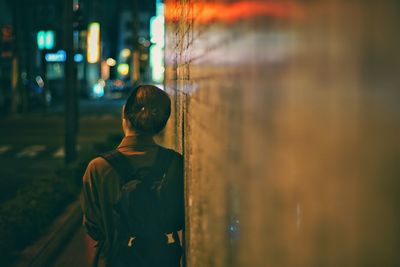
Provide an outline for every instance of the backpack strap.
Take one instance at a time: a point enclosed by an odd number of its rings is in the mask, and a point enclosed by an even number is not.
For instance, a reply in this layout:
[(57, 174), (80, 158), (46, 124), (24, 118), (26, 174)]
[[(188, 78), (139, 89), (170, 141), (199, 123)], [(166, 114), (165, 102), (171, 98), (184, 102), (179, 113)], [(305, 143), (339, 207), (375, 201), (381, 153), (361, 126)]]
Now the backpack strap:
[(129, 160), (122, 153), (117, 150), (113, 150), (108, 152), (98, 155), (104, 158), (112, 167), (118, 174), (122, 180), (124, 184), (128, 182), (133, 176), (136, 172), (136, 168), (130, 164)]
[(172, 153), (170, 150), (160, 146), (155, 160), (150, 172), (148, 174), (146, 178), (148, 177), (150, 178), (155, 177), (157, 178), (162, 176), (166, 171), (170, 164), (170, 162), (172, 158)]
[[(104, 158), (113, 168), (118, 174), (122, 180), (124, 184), (130, 181), (138, 169), (131, 165), (127, 157), (117, 150), (113, 150), (99, 155), (99, 156)], [(148, 173), (146, 177), (159, 177), (163, 175), (166, 171), (169, 165), (172, 158), (172, 152), (168, 149), (164, 148), (160, 146), (158, 151), (154, 162), (149, 173)]]

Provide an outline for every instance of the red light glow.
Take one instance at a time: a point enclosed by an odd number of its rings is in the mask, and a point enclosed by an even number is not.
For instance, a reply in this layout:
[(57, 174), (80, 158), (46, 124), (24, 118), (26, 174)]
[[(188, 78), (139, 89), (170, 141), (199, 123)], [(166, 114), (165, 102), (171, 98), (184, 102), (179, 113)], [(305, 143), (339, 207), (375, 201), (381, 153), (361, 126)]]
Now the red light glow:
[(185, 16), (185, 20), (194, 20), (199, 23), (207, 23), (213, 21), (217, 21), (231, 23), (242, 19), (260, 17), (270, 17), (291, 19), (294, 18), (303, 18), (303, 12), (299, 5), (292, 3), (265, 2), (241, 1), (242, 2), (230, 3), (194, 3), (185, 7), (178, 3), (172, 3), (166, 2), (166, 21), (177, 21), (182, 19), (182, 13), (176, 11), (190, 8)]

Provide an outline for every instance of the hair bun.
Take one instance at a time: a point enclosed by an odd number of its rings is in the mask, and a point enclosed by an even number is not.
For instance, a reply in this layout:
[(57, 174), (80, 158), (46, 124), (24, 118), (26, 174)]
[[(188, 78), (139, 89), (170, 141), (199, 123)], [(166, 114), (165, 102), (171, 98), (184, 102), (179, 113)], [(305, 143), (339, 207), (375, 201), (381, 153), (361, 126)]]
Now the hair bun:
[(130, 120), (133, 127), (137, 132), (148, 134), (156, 134), (164, 128), (170, 114), (170, 107), (171, 103), (168, 95), (163, 90), (151, 85), (142, 85), (135, 89), (128, 98), (125, 108), (125, 116)]

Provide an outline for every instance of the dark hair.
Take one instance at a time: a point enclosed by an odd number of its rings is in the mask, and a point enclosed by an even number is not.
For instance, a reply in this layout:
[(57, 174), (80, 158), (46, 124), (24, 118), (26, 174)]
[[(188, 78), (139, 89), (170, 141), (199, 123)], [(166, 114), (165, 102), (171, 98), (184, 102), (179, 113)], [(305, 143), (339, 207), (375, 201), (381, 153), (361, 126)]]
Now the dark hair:
[(124, 112), (124, 117), (130, 121), (134, 130), (139, 133), (153, 135), (159, 133), (165, 126), (171, 113), (171, 102), (167, 93), (156, 86), (150, 85), (138, 85), (131, 93), (126, 102)]

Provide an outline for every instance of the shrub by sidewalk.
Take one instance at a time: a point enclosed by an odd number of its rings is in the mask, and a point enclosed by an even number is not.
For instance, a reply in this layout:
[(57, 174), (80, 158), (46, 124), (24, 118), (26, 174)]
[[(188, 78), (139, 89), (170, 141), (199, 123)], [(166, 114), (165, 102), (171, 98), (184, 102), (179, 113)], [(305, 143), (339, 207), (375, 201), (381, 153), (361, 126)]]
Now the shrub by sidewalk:
[(14, 198), (3, 204), (0, 208), (0, 254), (0, 261), (5, 265), (10, 263), (15, 257), (18, 251), (22, 250), (26, 246), (39, 237), (45, 232), (50, 222), (62, 211), (61, 207), (65, 207), (69, 203), (76, 197), (79, 192), (79, 184), (75, 181), (70, 181), (61, 177), (46, 178), (37, 179), (28, 187), (21, 189)]
[(20, 189), (17, 193), (15, 197), (0, 205), (0, 261), (2, 266), (9, 266), (18, 258), (18, 253), (31, 244), (48, 231), (48, 228), (57, 216), (61, 214), (65, 209), (67, 205), (76, 200), (79, 195), (81, 187), (81, 178), (89, 161), (97, 154), (114, 148), (118, 144), (121, 139), (121, 135), (113, 135), (108, 138), (106, 142), (94, 145), (93, 151), (88, 151), (74, 164), (57, 171), (54, 177), (33, 177), (34, 180), (30, 186)]

